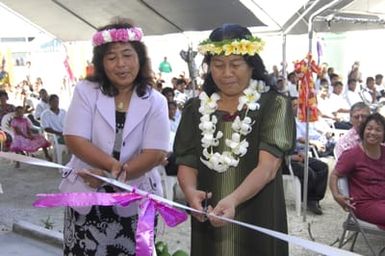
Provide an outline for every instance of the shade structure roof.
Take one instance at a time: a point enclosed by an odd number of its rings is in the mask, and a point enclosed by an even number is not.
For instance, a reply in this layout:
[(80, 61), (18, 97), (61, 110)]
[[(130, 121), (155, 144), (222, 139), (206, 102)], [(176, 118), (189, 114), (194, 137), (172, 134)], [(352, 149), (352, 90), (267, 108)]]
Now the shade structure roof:
[[(274, 0), (111, 0), (107, 1), (103, 0), (2, 0), (1, 3), (9, 9), (60, 40), (67, 41), (88, 40), (97, 28), (110, 22), (112, 18), (117, 16), (131, 18), (135, 23), (143, 28), (145, 35), (159, 35), (189, 31), (201, 31), (210, 30), (224, 23), (236, 23), (249, 27), (253, 27), (257, 31), (283, 31), (289, 34), (296, 34), (307, 33), (310, 20), (313, 14), (318, 13), (314, 22), (314, 30), (318, 32), (339, 32), (353, 30), (380, 28), (384, 27), (383, 17), (385, 17), (385, 0), (292, 0), (288, 1)], [(331, 6), (319, 13), (321, 9), (327, 5)]]

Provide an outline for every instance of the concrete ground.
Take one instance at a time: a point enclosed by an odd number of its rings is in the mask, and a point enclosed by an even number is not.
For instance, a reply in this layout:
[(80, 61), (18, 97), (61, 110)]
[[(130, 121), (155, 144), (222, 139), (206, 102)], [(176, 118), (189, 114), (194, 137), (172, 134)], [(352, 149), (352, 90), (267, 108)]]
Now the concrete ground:
[[(14, 168), (14, 163), (4, 159), (0, 159), (0, 181), (4, 193), (0, 195), (0, 255), (36, 255), (42, 256), (49, 255), (61, 255), (60, 245), (53, 246), (51, 242), (47, 243), (47, 238), (32, 233), (32, 237), (39, 238), (40, 241), (31, 240), (30, 223), (38, 230), (44, 227), (53, 228), (55, 236), (60, 235), (63, 227), (63, 208), (34, 208), (32, 204), (36, 198), (35, 195), (39, 193), (55, 193), (61, 178), (57, 170), (43, 167), (31, 166), (21, 163), (20, 168)], [(342, 224), (347, 214), (342, 211), (332, 198), (330, 191), (327, 191), (326, 198), (320, 203), (324, 213), (320, 217), (307, 212), (306, 221), (295, 213), (294, 201), (288, 195), (287, 208), (289, 227), (289, 234), (323, 244), (336, 246), (337, 241), (342, 232)], [(171, 252), (181, 249), (189, 251), (189, 243), (190, 231), (189, 220), (174, 228), (168, 228), (161, 223), (158, 229), (157, 240), (166, 241)], [(290, 255), (299, 256), (310, 256), (319, 254), (290, 244)], [(372, 255), (360, 235), (355, 245), (355, 252), (362, 255)], [(385, 246), (384, 238), (368, 235), (376, 251)], [(12, 231), (12, 225), (23, 223), (16, 232)], [(31, 248), (40, 249), (40, 253), (33, 254)]]

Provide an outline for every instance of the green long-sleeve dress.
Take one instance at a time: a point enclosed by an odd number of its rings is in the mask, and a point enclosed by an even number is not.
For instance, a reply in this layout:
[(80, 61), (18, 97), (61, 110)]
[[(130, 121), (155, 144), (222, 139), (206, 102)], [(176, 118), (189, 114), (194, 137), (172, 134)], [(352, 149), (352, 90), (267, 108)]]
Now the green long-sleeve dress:
[[(293, 148), (295, 141), (295, 122), (289, 99), (273, 91), (263, 93), (259, 101), (261, 109), (254, 111), (249, 111), (248, 116), (255, 121), (252, 131), (246, 136), (249, 143), (248, 152), (241, 158), (237, 167), (231, 167), (228, 171), (221, 173), (211, 170), (199, 160), (202, 155), (201, 132), (198, 127), (201, 115), (199, 111), (200, 100), (196, 98), (189, 101), (185, 106), (175, 140), (174, 149), (177, 164), (189, 166), (198, 170), (198, 189), (214, 193), (209, 203), (214, 207), (218, 201), (236, 189), (246, 177), (258, 164), (258, 150), (265, 150), (277, 157), (282, 157)], [(232, 224), (219, 228), (212, 227), (209, 222), (199, 223), (192, 217), (191, 256), (200, 256), (206, 255), (215, 256), (231, 256), (256, 255), (267, 256), (274, 255), (279, 256), (288, 255), (288, 248), (287, 243), (255, 231)], [(269, 183), (255, 196), (237, 207), (235, 219), (247, 223), (282, 232), (287, 233), (287, 220), (282, 181), (281, 170), (279, 170), (275, 178)], [(222, 131), (224, 135), (215, 151), (221, 153), (226, 147), (224, 138), (230, 138), (232, 133), (231, 125), (233, 118), (226, 113), (217, 110), (214, 114), (218, 117), (217, 131)], [(241, 120), (244, 116), (244, 110), (240, 114)]]

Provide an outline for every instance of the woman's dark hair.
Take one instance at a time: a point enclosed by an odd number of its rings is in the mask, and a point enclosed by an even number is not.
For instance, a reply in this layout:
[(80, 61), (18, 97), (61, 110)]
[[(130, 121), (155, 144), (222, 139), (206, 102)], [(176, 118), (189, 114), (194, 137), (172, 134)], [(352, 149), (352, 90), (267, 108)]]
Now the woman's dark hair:
[(175, 96), (174, 91), (173, 89), (169, 87), (166, 87), (162, 89), (161, 93), (165, 96), (167, 96), (168, 93), (172, 93), (173, 97)]
[(50, 102), (54, 100), (59, 100), (59, 99), (58, 95), (54, 94), (51, 94), (49, 97), (48, 102)]
[(0, 97), (5, 96), (6, 99), (8, 100), (9, 99), (8, 94), (5, 90), (0, 90)]
[(15, 109), (15, 111), (22, 110), (24, 110), (24, 107), (22, 106), (16, 106)]
[[(129, 42), (137, 53), (139, 61), (139, 71), (137, 76), (134, 82), (134, 87), (137, 94), (141, 97), (145, 95), (147, 90), (151, 89), (154, 85), (152, 76), (150, 60), (148, 57), (146, 46), (142, 42), (138, 41), (129, 41)], [(112, 43), (107, 43), (94, 47), (93, 52), (93, 57), (92, 62), (94, 66), (94, 71), (93, 75), (87, 77), (86, 79), (93, 82), (97, 82), (100, 84), (100, 88), (103, 94), (110, 96), (114, 96), (118, 94), (118, 90), (113, 86), (111, 82), (108, 78), (105, 72), (103, 64), (103, 59), (107, 51)], [(112, 23), (98, 29), (100, 31), (111, 29), (131, 28), (135, 27), (126, 20), (119, 19), (116, 23)]]
[[(245, 27), (235, 24), (225, 24), (220, 27), (213, 30), (209, 37), (211, 41), (217, 42), (228, 39), (246, 39), (250, 36), (252, 36), (251, 32)], [(262, 59), (258, 54), (252, 55), (254, 56), (246, 55), (242, 56), (246, 62), (252, 69), (252, 79), (260, 80), (265, 81), (266, 85), (271, 85), (271, 79), (268, 78), (268, 74)], [(209, 96), (213, 93), (219, 90), (213, 79), (209, 69), (204, 78), (203, 89)], [(201, 65), (209, 67), (213, 55), (206, 54)]]
[[(374, 114), (369, 115), (365, 121), (360, 127), (359, 130), (359, 136), (362, 142), (364, 137), (364, 132), (367, 126), (367, 125), (370, 121), (374, 121), (378, 124), (382, 126), (385, 133), (385, 119), (381, 114), (377, 113), (372, 113)], [(383, 141), (381, 142), (385, 142), (385, 136), (383, 136)]]

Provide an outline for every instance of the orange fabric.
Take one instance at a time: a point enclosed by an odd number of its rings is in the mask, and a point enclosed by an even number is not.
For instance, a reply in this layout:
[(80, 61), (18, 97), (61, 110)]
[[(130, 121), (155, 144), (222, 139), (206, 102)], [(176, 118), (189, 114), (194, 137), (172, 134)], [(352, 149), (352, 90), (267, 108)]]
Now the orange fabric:
[[(315, 89), (314, 82), (312, 76), (313, 73), (320, 74), (321, 69), (312, 58), (312, 54), (309, 52), (305, 59), (295, 62), (295, 71), (299, 80), (299, 95), (298, 102), (299, 106), (298, 111), (298, 119), (305, 122), (307, 121), (312, 122), (318, 120), (318, 114), (316, 94)], [(306, 108), (310, 109), (309, 110), (309, 120), (307, 120), (306, 115)]]

